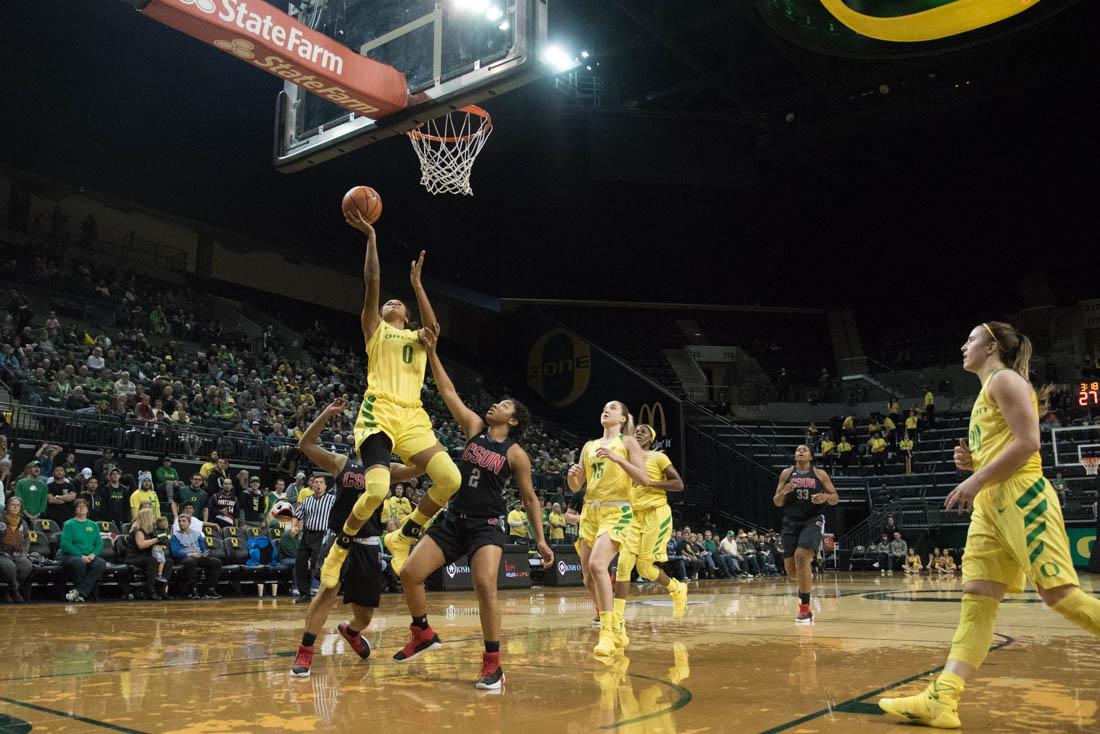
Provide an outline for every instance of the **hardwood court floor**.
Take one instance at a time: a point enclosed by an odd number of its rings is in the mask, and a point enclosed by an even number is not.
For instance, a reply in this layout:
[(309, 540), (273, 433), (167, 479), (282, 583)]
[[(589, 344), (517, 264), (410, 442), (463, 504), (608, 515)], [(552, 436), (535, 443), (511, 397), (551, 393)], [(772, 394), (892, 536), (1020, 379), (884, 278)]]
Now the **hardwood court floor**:
[[(811, 628), (793, 624), (794, 602), (784, 581), (695, 583), (685, 617), (675, 620), (665, 595), (639, 590), (628, 607), (629, 655), (607, 668), (589, 654), (597, 636), (583, 589), (503, 591), (505, 690), (502, 694), (475, 691), (481, 648), (476, 605), (471, 593), (431, 594), (430, 617), (446, 646), (401, 667), (389, 658), (405, 642), (407, 620), (400, 596), (388, 595), (368, 634), (376, 656), (361, 662), (334, 633), (320, 639), (311, 679), (287, 677), (305, 609), (288, 598), (159, 603), (45, 604), (0, 607), (0, 732), (98, 732), (177, 732), (188, 734), (336, 731), (434, 733), (578, 734), (582, 732), (838, 732), (845, 734), (915, 731), (888, 723), (873, 705), (883, 690), (914, 692), (943, 661), (959, 612), (959, 581), (843, 574), (826, 576), (814, 604), (818, 622)], [(961, 708), (965, 731), (978, 732), (1100, 732), (1100, 644), (1040, 604), (1034, 593), (1012, 596), (1002, 607), (994, 649)], [(1093, 594), (1100, 585), (1085, 576), (1083, 586)]]

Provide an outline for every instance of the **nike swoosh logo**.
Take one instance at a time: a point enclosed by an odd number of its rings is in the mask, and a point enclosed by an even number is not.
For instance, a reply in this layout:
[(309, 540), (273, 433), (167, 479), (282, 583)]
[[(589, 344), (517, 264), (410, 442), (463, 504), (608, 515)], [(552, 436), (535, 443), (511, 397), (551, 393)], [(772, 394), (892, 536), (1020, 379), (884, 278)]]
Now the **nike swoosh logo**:
[(849, 7), (844, 0), (821, 0), (823, 6), (838, 20), (850, 29), (862, 35), (884, 41), (901, 42), (921, 42), (941, 39), (975, 30), (1001, 21), (1023, 12), (1037, 4), (1041, 0), (960, 0), (923, 11), (900, 16), (882, 17), (864, 14)]
[(998, 513), (1002, 513), (1004, 512), (1006, 508), (1002, 507), (997, 509)]

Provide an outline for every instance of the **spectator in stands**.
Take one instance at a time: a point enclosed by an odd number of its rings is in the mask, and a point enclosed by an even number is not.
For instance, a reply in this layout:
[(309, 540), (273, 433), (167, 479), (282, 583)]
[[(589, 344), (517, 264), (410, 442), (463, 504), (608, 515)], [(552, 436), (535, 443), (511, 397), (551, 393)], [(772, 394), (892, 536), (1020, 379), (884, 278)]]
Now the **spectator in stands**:
[(914, 548), (910, 547), (908, 553), (905, 564), (905, 571), (906, 575), (920, 575), (923, 565), (920, 557)]
[(114, 385), (114, 395), (127, 398), (136, 393), (136, 386), (130, 379), (129, 373), (124, 371), (117, 372), (117, 379)]
[(919, 438), (919, 420), (915, 410), (910, 410), (905, 420), (905, 430), (915, 440)]
[(889, 544), (890, 562), (890, 571), (892, 572), (895, 567), (899, 570), (903, 568), (909, 549), (907, 542), (902, 537), (900, 532), (895, 531)]
[(940, 572), (943, 575), (949, 575), (953, 576), (957, 570), (957, 565), (952, 552), (950, 549), (945, 549), (941, 557)]
[(11, 498), (0, 517), (0, 578), (7, 583), (6, 601), (23, 602), (28, 591), (25, 585), (33, 569), (27, 556), (30, 545), (28, 533), (30, 526), (23, 516), (21, 499), (17, 496)]
[(743, 560), (742, 567), (748, 571), (752, 576), (761, 576), (762, 572), (755, 546), (750, 540), (746, 532), (742, 529), (737, 536), (738, 550)]
[(129, 501), (131, 513), (131, 522), (135, 521), (143, 503), (148, 503), (152, 510), (154, 517), (160, 516), (161, 512), (159, 499), (154, 489), (152, 475), (147, 471), (141, 471), (138, 475), (138, 488), (130, 494)]
[(764, 572), (770, 576), (780, 576), (777, 566), (776, 558), (772, 553), (770, 546), (766, 537), (758, 533), (753, 533), (752, 540), (755, 545), (757, 556), (760, 560)]
[(905, 474), (912, 475), (912, 463), (914, 444), (907, 430), (899, 445), (900, 451), (904, 460)]
[(702, 570), (702, 563), (696, 554), (692, 540), (692, 535), (685, 526), (685, 530), (680, 533), (678, 544), (678, 555), (682, 557), (686, 568), (687, 577), (691, 580), (698, 580), (699, 575)]
[(551, 507), (548, 517), (548, 525), (550, 529), (550, 536), (549, 538), (551, 543), (564, 543), (566, 522), (559, 502), (554, 502)]
[(297, 505), (300, 505), (312, 492), (309, 485), (306, 481), (306, 472), (299, 470), (295, 476), (295, 481), (291, 483), (287, 489), (288, 496), (295, 499), (291, 500)]
[(47, 506), (44, 516), (56, 523), (58, 527), (62, 527), (66, 521), (74, 516), (73, 505), (77, 497), (74, 484), (66, 475), (65, 465), (56, 465), (53, 472), (53, 476), (47, 486)]
[(5, 489), (10, 492), (14, 492), (14, 488), (11, 485), (11, 474), (12, 460), (5, 455), (0, 458), (0, 511), (4, 510), (6, 498)]
[(209, 474), (207, 478), (207, 491), (212, 497), (221, 491), (227, 481), (232, 490), (232, 479), (229, 475), (229, 469), (228, 460), (224, 457), (219, 457), (214, 468)]
[(1068, 491), (1066, 483), (1061, 472), (1057, 472), (1055, 477), (1051, 482), (1052, 486), (1056, 492), (1059, 498), (1061, 507), (1065, 507), (1068, 495)]
[(887, 411), (888, 416), (890, 417), (895, 424), (899, 421), (901, 416), (900, 409), (900, 403), (896, 397), (891, 397), (888, 402)]
[(109, 474), (112, 467), (118, 466), (112, 447), (104, 447), (100, 458), (93, 463), (92, 468), (94, 475), (104, 482), (109, 480)]
[(836, 445), (833, 441), (830, 435), (826, 434), (822, 439), (820, 445), (820, 449), (819, 460), (823, 467), (829, 472), (833, 472), (836, 455)]
[(164, 572), (165, 576), (158, 577), (157, 571), (159, 563), (153, 552), (153, 548), (158, 545), (165, 545), (171, 540), (166, 536), (158, 536), (155, 516), (151, 508), (144, 508), (139, 511), (131, 529), (128, 539), (125, 563), (142, 571), (144, 575), (146, 598), (156, 600), (164, 598), (160, 592), (166, 581), (166, 576), (171, 575), (172, 559), (166, 559)]
[[(91, 469), (86, 467), (79, 474), (76, 488), (77, 492), (77, 501), (82, 500), (85, 502), (88, 516), (97, 517), (99, 514), (97, 510), (100, 501), (99, 490), (99, 479), (92, 473)], [(75, 500), (73, 508), (75, 514)]]
[(887, 441), (882, 437), (880, 433), (876, 432), (872, 434), (870, 441), (870, 449), (875, 472), (879, 474), (885, 473), (885, 465), (887, 453)]
[(514, 501), (507, 517), (507, 522), (509, 529), (509, 543), (517, 543), (526, 544), (529, 537), (528, 526), (526, 514), (520, 502)]
[(885, 532), (881, 534), (880, 540), (874, 547), (876, 562), (875, 566), (879, 568), (881, 575), (892, 574), (892, 566), (889, 536)]
[(261, 487), (261, 479), (257, 476), (249, 476), (248, 485), (240, 495), (243, 522), (247, 526), (261, 528), (266, 525), (267, 498)]
[(934, 548), (930, 554), (927, 565), (928, 571), (930, 575), (939, 574), (943, 559), (940, 548)]
[(14, 495), (22, 500), (23, 513), (32, 523), (43, 514), (47, 506), (48, 491), (46, 482), (41, 479), (41, 463), (37, 460), (31, 460), (24, 470), (24, 476), (16, 482)]
[(208, 522), (208, 506), (209, 496), (205, 490), (203, 476), (196, 471), (191, 477), (190, 486), (179, 486), (176, 497), (178, 506), (181, 512), (184, 504), (191, 504), (193, 509), (193, 516)]
[(892, 538), (894, 533), (901, 533), (900, 527), (897, 523), (893, 515), (888, 515), (882, 531), (886, 534), (888, 538)]
[(218, 467), (219, 455), (218, 451), (214, 448), (210, 453), (206, 462), (203, 463), (198, 472), (202, 477), (204, 482), (208, 480), (214, 470)]
[(715, 566), (719, 576), (725, 578), (733, 578), (736, 573), (728, 561), (733, 560), (721, 553), (719, 544), (710, 530), (705, 530), (702, 542), (703, 547), (709, 555)]
[(220, 491), (210, 496), (209, 505), (211, 509), (207, 516), (213, 515), (212, 521), (216, 523), (221, 527), (231, 527), (237, 525), (239, 498), (234, 488), (232, 478), (215, 473), (211, 475), (211, 480), (220, 478), (221, 484)]
[(935, 421), (935, 396), (931, 387), (926, 387), (924, 395), (924, 410), (928, 427), (934, 427)]
[[(98, 526), (88, 519), (88, 503), (81, 498), (74, 502), (74, 518), (67, 521), (62, 529), (60, 547), (58, 556), (65, 574), (75, 587), (66, 594), (66, 599), (71, 602), (82, 602), (91, 597), (98, 581), (106, 566), (105, 561), (99, 557), (103, 547), (103, 540)], [(96, 481), (94, 477), (88, 481)]]
[(196, 508), (194, 502), (186, 501), (180, 504), (180, 513), (175, 519), (171, 528), (173, 533), (179, 530), (181, 526), (179, 522), (180, 518), (186, 515), (189, 519), (189, 523), (190, 529), (196, 532), (203, 532), (204, 522), (195, 516)]
[(733, 530), (729, 530), (719, 546), (719, 554), (724, 560), (725, 566), (731, 577), (741, 577), (747, 575), (742, 566), (743, 558), (740, 554), (737, 548), (736, 536)]
[(848, 473), (851, 465), (854, 447), (850, 443), (846, 434), (842, 434), (841, 438), (837, 445), (837, 452), (839, 459), (840, 465), (844, 473)]
[[(692, 547), (708, 578), (716, 578), (718, 569), (714, 556), (710, 548), (712, 546), (717, 549), (709, 530), (702, 537), (695, 533), (692, 538)], [(710, 545), (705, 541), (710, 538)]]
[(204, 570), (206, 592), (200, 596), (209, 599), (221, 598), (215, 591), (222, 572), (222, 564), (220, 560), (211, 556), (202, 532), (191, 527), (191, 517), (185, 513), (179, 517), (177, 530), (172, 534), (170, 545), (172, 558), (184, 568), (188, 589), (188, 598), (195, 599), (200, 597), (198, 582), (198, 569)]

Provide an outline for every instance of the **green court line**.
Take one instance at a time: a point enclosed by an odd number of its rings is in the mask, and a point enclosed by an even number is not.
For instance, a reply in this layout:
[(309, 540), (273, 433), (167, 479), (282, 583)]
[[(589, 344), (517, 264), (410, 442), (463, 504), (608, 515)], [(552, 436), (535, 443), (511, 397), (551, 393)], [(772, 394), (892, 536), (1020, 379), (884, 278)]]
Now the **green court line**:
[(0, 696), (0, 701), (22, 707), (85, 723), (119, 732), (126, 734), (146, 734), (141, 731), (82, 716), (11, 698)]
[[(864, 599), (882, 601), (932, 603), (960, 603), (964, 592), (960, 589), (944, 589), (910, 590), (899, 589), (894, 590), (871, 592), (864, 595)], [(1044, 602), (1037, 592), (1031, 591), (1025, 591), (1032, 598), (1003, 598), (1000, 603), (1005, 604), (1040, 604)], [(939, 594), (946, 593), (957, 593), (961, 596), (953, 597), (931, 598), (921, 598), (915, 595), (924, 594)], [(1092, 595), (1100, 598), (1100, 590), (1095, 590)]]
[(274, 653), (260, 657), (210, 662), (201, 662), (181, 664), (177, 663), (171, 663), (133, 668), (124, 668), (47, 674), (49, 675), (32, 675), (7, 678), (0, 678), (0, 682), (6, 682), (30, 680), (42, 680), (55, 678), (133, 672), (151, 670), (178, 668), (191, 668), (224, 663), (228, 664), (233, 663), (252, 662), (268, 660), (274, 658), (293, 657), (296, 653), (287, 651)]
[[(829, 714), (834, 711), (841, 712), (883, 715), (877, 705), (864, 703), (867, 699), (881, 694), (889, 690), (942, 671), (945, 666), (941, 665), (936, 667), (891, 683), (869, 692), (842, 702), (829, 708), (821, 709), (799, 718), (760, 732), (760, 734), (776, 734)], [(991, 647), (990, 652), (996, 651), (1014, 643), (1016, 639), (1001, 633), (993, 633), (998, 637), (1003, 638), (1001, 642)]]

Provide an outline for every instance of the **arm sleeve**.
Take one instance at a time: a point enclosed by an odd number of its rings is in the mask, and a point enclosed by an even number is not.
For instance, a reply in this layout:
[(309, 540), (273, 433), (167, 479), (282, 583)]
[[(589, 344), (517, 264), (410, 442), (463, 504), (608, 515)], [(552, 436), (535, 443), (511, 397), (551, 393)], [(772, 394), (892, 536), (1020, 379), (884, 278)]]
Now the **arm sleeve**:
[(201, 552), (205, 553), (209, 551), (209, 547), (205, 540), (205, 534), (200, 532), (199, 537), (199, 547)]
[(172, 534), (170, 542), (170, 552), (172, 557), (176, 559), (182, 558), (182, 548), (176, 535)]
[(663, 474), (664, 472), (672, 463), (668, 456), (662, 452), (655, 455), (656, 464), (659, 470)]
[(67, 521), (63, 527), (61, 537), (60, 546), (59, 550), (61, 554), (75, 556), (80, 554), (74, 544), (74, 533), (75, 523)]

